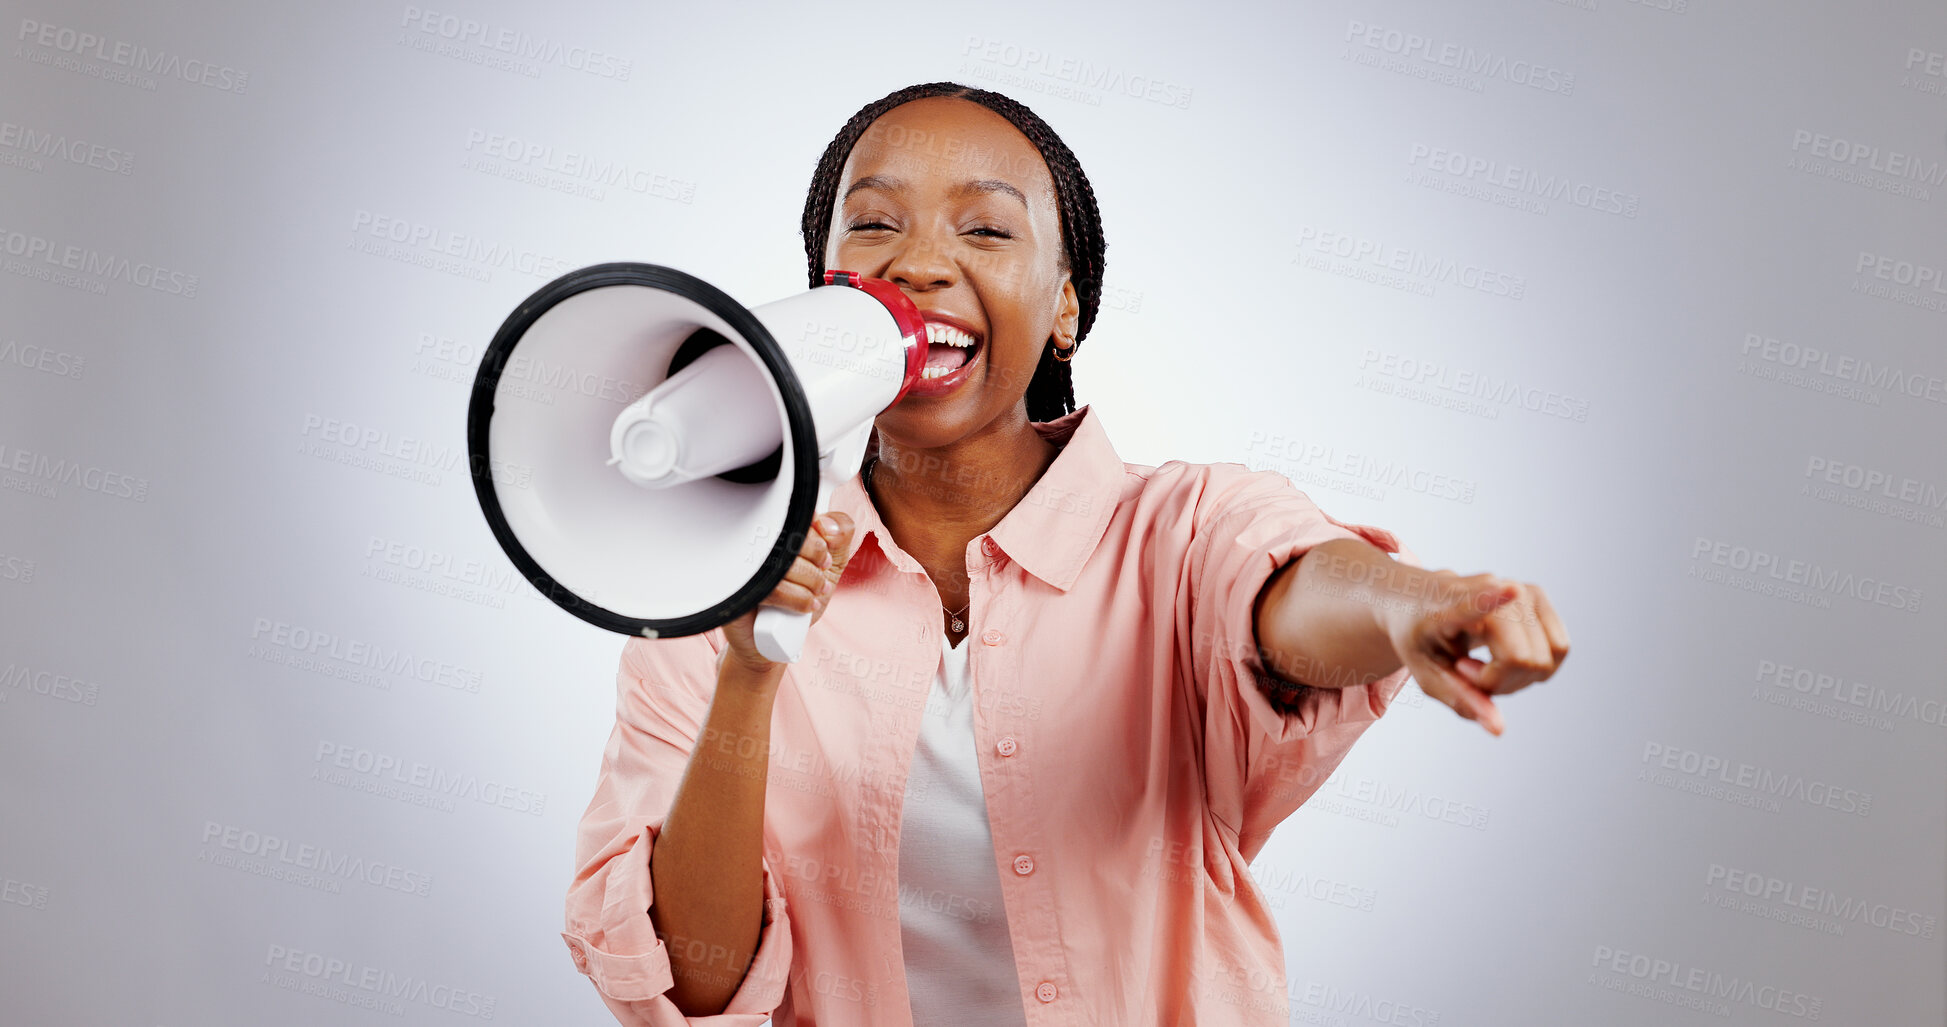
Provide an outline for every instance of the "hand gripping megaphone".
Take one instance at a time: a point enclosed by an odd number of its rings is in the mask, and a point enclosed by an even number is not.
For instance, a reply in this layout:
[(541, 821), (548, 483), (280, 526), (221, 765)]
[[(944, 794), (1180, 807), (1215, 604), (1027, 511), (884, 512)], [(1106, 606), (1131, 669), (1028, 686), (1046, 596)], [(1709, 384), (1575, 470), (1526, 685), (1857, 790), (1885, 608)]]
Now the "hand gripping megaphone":
[[(859, 471), (876, 416), (904, 396), (925, 366), (928, 336), (918, 309), (894, 283), (834, 270), (810, 291), (749, 310), (696, 276), (655, 264), (609, 263), (576, 270), (540, 288), (507, 318), (484, 355), (473, 386), (466, 428), (473, 484), (490, 529), (515, 566), (541, 593), (580, 619), (618, 633), (654, 638), (702, 633), (755, 609), (784, 577), (833, 490)], [(757, 647), (768, 660), (796, 662), (811, 616), (766, 606), (754, 622)]]

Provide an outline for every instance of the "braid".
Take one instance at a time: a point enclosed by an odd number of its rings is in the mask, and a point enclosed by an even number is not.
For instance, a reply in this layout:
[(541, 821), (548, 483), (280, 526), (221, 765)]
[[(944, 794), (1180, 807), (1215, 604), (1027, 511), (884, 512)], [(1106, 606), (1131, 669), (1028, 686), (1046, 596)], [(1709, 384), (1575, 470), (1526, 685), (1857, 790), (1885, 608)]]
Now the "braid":
[[(843, 166), (858, 139), (884, 112), (913, 100), (934, 97), (962, 98), (981, 104), (1009, 121), (1036, 147), (1051, 173), (1059, 212), (1063, 244), (1062, 263), (1076, 290), (1080, 308), (1075, 350), (1091, 329), (1100, 301), (1106, 246), (1095, 194), (1075, 155), (1048, 124), (1024, 105), (1002, 94), (950, 82), (934, 82), (905, 87), (863, 107), (847, 121), (825, 150), (816, 169), (807, 196), (801, 226), (806, 250), (809, 286), (822, 285), (825, 252)], [(1053, 420), (1076, 409), (1070, 364), (1053, 358), (1054, 346), (1045, 346), (1025, 397), (1029, 420), (1039, 422)]]

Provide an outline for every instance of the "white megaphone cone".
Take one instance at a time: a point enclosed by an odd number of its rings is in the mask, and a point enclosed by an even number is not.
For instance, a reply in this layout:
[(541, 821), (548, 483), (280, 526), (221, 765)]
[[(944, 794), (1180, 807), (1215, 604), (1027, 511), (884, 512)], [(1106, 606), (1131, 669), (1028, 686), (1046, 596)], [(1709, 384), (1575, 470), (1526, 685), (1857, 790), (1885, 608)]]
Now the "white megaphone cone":
[[(784, 577), (819, 512), (828, 509), (833, 491), (859, 471), (876, 415), (903, 397), (924, 367), (927, 341), (921, 314), (894, 284), (841, 271), (827, 272), (825, 287), (749, 310), (706, 283), (673, 269), (643, 264), (608, 264), (582, 269), (545, 286), (510, 316), (482, 361), (469, 414), (469, 446), (476, 492), (496, 539), (531, 583), (569, 612), (612, 631), (649, 637), (695, 634), (728, 622), (757, 606)], [(768, 607), (759, 611), (754, 634), (767, 659), (793, 663), (801, 653), (811, 616)]]

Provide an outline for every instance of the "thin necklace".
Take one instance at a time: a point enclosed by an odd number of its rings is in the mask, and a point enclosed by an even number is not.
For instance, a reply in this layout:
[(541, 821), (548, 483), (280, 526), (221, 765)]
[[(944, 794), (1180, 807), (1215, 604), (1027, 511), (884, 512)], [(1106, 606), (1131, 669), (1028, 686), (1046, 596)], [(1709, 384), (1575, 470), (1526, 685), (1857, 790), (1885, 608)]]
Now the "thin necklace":
[[(952, 632), (961, 632), (965, 630), (965, 625), (962, 616), (971, 607), (971, 599), (968, 604), (958, 613), (948, 609), (941, 603), (941, 609), (950, 617), (950, 624)], [(865, 464), (862, 477), (862, 483), (870, 498), (871, 492), (872, 473), (877, 461), (876, 456)]]

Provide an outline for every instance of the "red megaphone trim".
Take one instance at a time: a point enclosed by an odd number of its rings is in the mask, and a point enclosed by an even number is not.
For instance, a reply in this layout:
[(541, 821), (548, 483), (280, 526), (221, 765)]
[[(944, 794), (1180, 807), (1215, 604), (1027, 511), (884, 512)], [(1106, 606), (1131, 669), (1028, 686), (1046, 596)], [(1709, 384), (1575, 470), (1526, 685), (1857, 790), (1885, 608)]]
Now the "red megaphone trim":
[(856, 287), (882, 303), (894, 319), (906, 349), (906, 369), (900, 388), (888, 407), (897, 403), (920, 378), (927, 359), (928, 342), (924, 319), (918, 309), (897, 285), (883, 279), (863, 277), (855, 272), (829, 269), (824, 275), (824, 284)]

